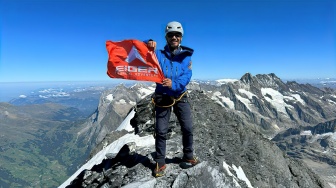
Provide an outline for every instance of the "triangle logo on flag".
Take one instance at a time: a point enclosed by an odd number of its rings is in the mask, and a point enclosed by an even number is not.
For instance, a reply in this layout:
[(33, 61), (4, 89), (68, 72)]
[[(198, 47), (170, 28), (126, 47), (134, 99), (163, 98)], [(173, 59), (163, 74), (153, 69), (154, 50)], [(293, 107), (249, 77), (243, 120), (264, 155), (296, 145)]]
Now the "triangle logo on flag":
[(148, 64), (146, 62), (139, 53), (135, 46), (133, 46), (126, 59), (125, 58), (125, 62), (129, 63), (129, 64), (136, 59), (137, 59), (144, 63), (144, 64)]

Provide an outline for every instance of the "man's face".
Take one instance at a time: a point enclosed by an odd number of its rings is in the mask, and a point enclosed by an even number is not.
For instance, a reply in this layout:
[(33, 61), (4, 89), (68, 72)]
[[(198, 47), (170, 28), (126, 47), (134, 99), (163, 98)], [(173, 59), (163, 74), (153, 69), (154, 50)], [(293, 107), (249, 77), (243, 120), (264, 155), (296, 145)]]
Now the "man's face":
[(169, 32), (171, 33), (167, 33), (166, 38), (166, 39), (168, 43), (171, 47), (176, 48), (181, 44), (182, 37), (181, 33), (177, 32)]

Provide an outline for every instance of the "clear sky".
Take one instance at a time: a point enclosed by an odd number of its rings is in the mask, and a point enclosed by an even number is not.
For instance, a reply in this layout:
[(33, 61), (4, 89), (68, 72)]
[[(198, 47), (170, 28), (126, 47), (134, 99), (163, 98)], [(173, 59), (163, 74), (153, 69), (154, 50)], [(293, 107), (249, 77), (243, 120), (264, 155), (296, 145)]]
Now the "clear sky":
[(336, 26), (336, 0), (330, 0), (168, 0), (95, 0), (2, 0), (0, 5), (1, 27), (0, 82), (45, 81), (66, 81), (109, 80), (106, 71), (107, 61), (106, 40), (117, 41), (127, 39), (134, 39), (143, 40), (151, 38), (157, 41), (159, 49), (165, 46), (164, 29), (166, 24), (171, 21), (178, 21), (182, 23), (185, 33), (182, 44), (195, 50), (193, 57), (193, 79), (206, 79), (239, 78), (249, 71), (253, 75), (274, 73), (282, 79), (315, 78), (336, 77), (336, 44), (335, 40)]

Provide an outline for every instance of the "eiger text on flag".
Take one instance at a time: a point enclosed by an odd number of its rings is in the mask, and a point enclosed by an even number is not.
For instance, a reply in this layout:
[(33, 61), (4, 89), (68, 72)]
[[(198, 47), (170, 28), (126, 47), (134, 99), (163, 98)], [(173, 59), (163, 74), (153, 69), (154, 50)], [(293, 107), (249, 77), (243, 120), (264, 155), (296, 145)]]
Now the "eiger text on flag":
[(150, 51), (145, 43), (141, 41), (137, 40), (124, 40), (118, 42), (106, 41), (106, 48), (108, 53), (108, 57), (107, 72), (108, 76), (112, 78), (119, 78), (132, 80), (153, 81), (161, 84), (164, 77), (154, 51)]

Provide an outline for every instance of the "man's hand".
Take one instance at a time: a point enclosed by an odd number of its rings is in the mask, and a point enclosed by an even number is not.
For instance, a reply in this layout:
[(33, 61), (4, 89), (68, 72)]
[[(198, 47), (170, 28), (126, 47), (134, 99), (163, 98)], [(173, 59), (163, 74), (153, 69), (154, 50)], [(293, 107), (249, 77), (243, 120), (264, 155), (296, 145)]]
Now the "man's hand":
[(163, 81), (163, 86), (168, 87), (170, 90), (172, 87), (172, 83), (171, 79), (165, 78)]
[(150, 50), (155, 50), (156, 48), (156, 42), (152, 40), (150, 41), (148, 41), (147, 46)]

